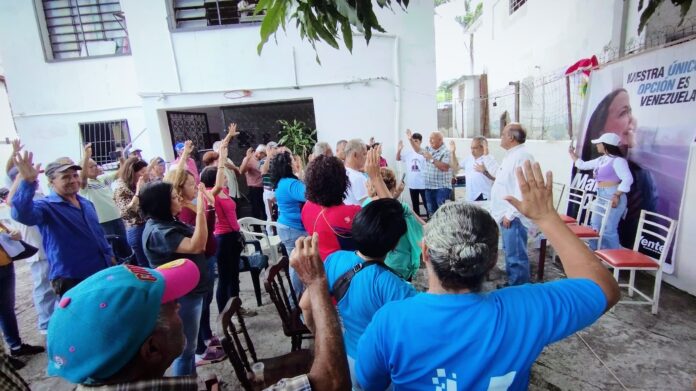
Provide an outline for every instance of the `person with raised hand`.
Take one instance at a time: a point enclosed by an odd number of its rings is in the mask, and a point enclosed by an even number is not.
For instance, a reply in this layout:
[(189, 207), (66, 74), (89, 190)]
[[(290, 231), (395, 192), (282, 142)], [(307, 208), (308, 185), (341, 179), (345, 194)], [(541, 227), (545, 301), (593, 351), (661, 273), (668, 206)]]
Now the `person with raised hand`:
[(28, 226), (38, 226), (42, 236), (46, 254), (50, 267), (49, 279), (54, 290), (59, 297), (82, 280), (97, 272), (114, 264), (114, 255), (111, 247), (105, 239), (103, 230), (99, 223), (95, 207), (90, 201), (79, 195), (80, 185), (79, 171), (82, 167), (63, 161), (55, 161), (47, 165), (45, 172), (51, 186), (51, 193), (45, 198), (34, 200), (37, 180), (41, 167), (33, 164), (33, 153), (25, 151), (23, 155), (16, 154), (15, 163), (22, 179), (12, 199), (12, 219)]
[(113, 199), (120, 212), (121, 217), (125, 223), (126, 227), (126, 238), (135, 256), (135, 261), (139, 266), (150, 266), (143, 251), (142, 239), (142, 235), (145, 225), (145, 221), (143, 217), (139, 212), (139, 199), (140, 191), (148, 180), (147, 163), (132, 156), (126, 160), (119, 170), (118, 178), (114, 183)]
[(182, 258), (192, 260), (198, 271), (200, 278), (194, 289), (178, 300), (179, 310), (186, 342), (183, 350), (173, 363), (172, 372), (174, 376), (182, 376), (195, 375), (195, 354), (204, 296), (208, 292), (210, 275), (208, 269), (205, 251), (208, 235), (206, 212), (207, 205), (204, 186), (199, 185), (197, 193), (195, 226), (192, 227), (174, 218), (181, 212), (182, 206), (172, 184), (163, 181), (146, 184), (140, 192), (140, 208), (143, 215), (148, 219), (143, 232), (142, 242), (145, 254), (152, 267), (158, 267), (169, 262)]
[(324, 267), (318, 251), (318, 234), (307, 237), (301, 237), (297, 239), (294, 249), (290, 256), (290, 266), (296, 270), (306, 289), (303, 297), (308, 297), (302, 312), (313, 319), (311, 327), (315, 339), (314, 358), (312, 366), (308, 374), (303, 374), (291, 379), (284, 379), (269, 389), (282, 389), (305, 390), (309, 389), (335, 391), (352, 389), (350, 380), (339, 319), (330, 297)]
[[(551, 172), (544, 178), (540, 166), (527, 161), (515, 171), (522, 199), (509, 196), (505, 199), (539, 227), (557, 251), (568, 278), (551, 282), (510, 287), (486, 293), (480, 293), (487, 272), (495, 265), (498, 255), (498, 225), (488, 212), (477, 206), (463, 202), (446, 203), (433, 216), (426, 226), (423, 244), (423, 257), (428, 273), (429, 291), (401, 301), (385, 304), (375, 315), (359, 341), (356, 372), (358, 382), (365, 390), (384, 390), (391, 383), (394, 389), (419, 390), (439, 386), (443, 389), (483, 390), (492, 389), (527, 389), (531, 367), (545, 346), (562, 339), (592, 324), (620, 299), (618, 284), (584, 243), (579, 240), (560, 219), (553, 206)], [(394, 325), (408, 325), (395, 332)]]

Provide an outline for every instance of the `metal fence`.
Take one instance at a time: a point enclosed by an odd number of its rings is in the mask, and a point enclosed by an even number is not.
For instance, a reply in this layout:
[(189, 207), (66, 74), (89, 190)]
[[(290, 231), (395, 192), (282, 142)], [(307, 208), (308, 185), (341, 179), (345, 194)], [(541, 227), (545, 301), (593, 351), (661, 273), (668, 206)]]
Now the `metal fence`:
[[(485, 96), (453, 101), (453, 114), (455, 125), (447, 129), (450, 137), (472, 137), (478, 135), (483, 135), (494, 138), (500, 137), (500, 133), (506, 124), (513, 121), (520, 121), (527, 129), (529, 139), (561, 140), (571, 138), (574, 132), (581, 127), (582, 113), (584, 101), (583, 86), (585, 81), (580, 73), (565, 77), (563, 68), (542, 76), (530, 77), (514, 82), (503, 88), (488, 92)], [(646, 51), (673, 45), (696, 38), (696, 18), (686, 19), (678, 26), (668, 26), (658, 30), (647, 25), (643, 40), (629, 42), (623, 48), (607, 46), (602, 53), (597, 54), (600, 64), (606, 64)], [(456, 124), (468, 116), (476, 117), (476, 122), (473, 131)], [(485, 111), (483, 115), (470, 111)]]

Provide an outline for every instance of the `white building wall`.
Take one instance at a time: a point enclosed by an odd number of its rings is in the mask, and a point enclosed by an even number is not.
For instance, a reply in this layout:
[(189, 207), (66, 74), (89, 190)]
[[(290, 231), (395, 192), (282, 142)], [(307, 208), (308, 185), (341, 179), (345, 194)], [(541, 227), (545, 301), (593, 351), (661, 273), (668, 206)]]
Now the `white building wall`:
[[(66, 155), (79, 157), (80, 147), (79, 122), (128, 119), (132, 137), (147, 127), (145, 134), (134, 143), (150, 156), (159, 155), (172, 159), (171, 143), (164, 111), (299, 99), (313, 99), (319, 138), (333, 143), (342, 138), (360, 137), (366, 139), (372, 136), (386, 143), (385, 157), (393, 160), (397, 136), (407, 127), (427, 132), (436, 128), (433, 10), (431, 2), (411, 3), (407, 12), (386, 10), (377, 12), (380, 22), (390, 35), (374, 35), (368, 48), (360, 35), (355, 36), (353, 54), (318, 44), (318, 53), (323, 64), (316, 64), (314, 51), (289, 25), (287, 34), (281, 31), (266, 45), (261, 56), (256, 55), (260, 24), (225, 28), (169, 32), (167, 1), (147, 2), (135, 0), (120, 0), (127, 21), (132, 55), (128, 56), (49, 62), (45, 61), (35, 9), (32, 1), (0, 2), (0, 51), (5, 59), (6, 75), (12, 86), (10, 96), (18, 132), (29, 148), (47, 161)], [(231, 99), (224, 92), (242, 89), (252, 90), (249, 98)]]
[(509, 1), (505, 0), (483, 1), (483, 12), (480, 26), (476, 29), (474, 39), (474, 74), (488, 73), (489, 92), (506, 87), (510, 81), (522, 80), (528, 77), (538, 77), (568, 66), (580, 59), (603, 53), (605, 47), (614, 45), (612, 39), (614, 31), (620, 27), (621, 0), (529, 0), (519, 9), (512, 14), (509, 13)]

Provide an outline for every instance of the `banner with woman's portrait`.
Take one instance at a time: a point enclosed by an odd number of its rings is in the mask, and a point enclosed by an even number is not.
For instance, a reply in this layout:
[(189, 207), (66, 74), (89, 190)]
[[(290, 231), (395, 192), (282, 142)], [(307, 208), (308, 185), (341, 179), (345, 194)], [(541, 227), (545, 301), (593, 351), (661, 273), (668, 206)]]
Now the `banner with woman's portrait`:
[[(629, 167), (634, 181), (627, 196), (627, 212), (619, 224), (619, 235), (622, 246), (629, 248), (633, 247), (641, 210), (653, 211), (675, 219), (679, 219), (690, 148), (696, 137), (696, 40), (669, 47), (654, 50), (606, 65), (592, 72), (586, 99), (581, 131), (576, 142), (576, 150), (581, 159), (587, 161), (599, 156), (595, 146), (590, 141), (607, 132), (616, 133), (620, 138), (620, 149), (629, 162)], [(595, 191), (596, 185), (593, 172), (574, 170), (571, 186)], [(640, 250), (648, 255), (659, 256), (663, 250), (661, 243), (648, 237), (639, 238)], [(668, 273), (673, 272), (674, 266), (669, 258), (664, 270)]]

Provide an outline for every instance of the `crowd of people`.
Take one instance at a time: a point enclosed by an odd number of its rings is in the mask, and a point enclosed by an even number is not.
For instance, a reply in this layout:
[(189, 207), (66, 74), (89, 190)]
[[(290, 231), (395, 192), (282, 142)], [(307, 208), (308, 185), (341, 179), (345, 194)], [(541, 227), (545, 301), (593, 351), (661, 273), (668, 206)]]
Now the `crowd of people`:
[[(245, 180), (252, 218), (276, 221), (277, 234), (290, 257), (290, 273), (305, 323), (315, 336), (315, 358), (309, 373), (268, 386), (283, 390), (404, 389), (450, 389), (525, 389), (532, 364), (545, 346), (588, 326), (619, 300), (618, 284), (587, 247), (563, 223), (553, 207), (551, 174), (544, 175), (526, 146), (526, 132), (521, 124), (511, 123), (502, 130), (500, 145), (507, 153), (499, 163), (489, 152), (486, 138), (473, 138), (470, 153), (458, 160), (455, 142), (446, 145), (441, 132), (432, 132), (423, 146), (423, 135), (407, 130), (395, 157), (404, 167), (401, 179), (388, 165), (379, 142), (355, 139), (338, 141), (334, 152), (327, 142), (318, 142), (308, 157), (298, 156), (286, 147), (273, 142), (248, 149), (238, 167), (229, 157), (229, 147), (239, 133), (232, 123), (225, 137), (196, 163), (192, 141), (175, 143), (176, 159), (169, 166), (158, 156), (146, 163), (138, 153), (121, 160), (118, 172), (104, 174), (93, 158), (91, 145), (86, 145), (79, 166), (71, 158), (60, 158), (43, 168), (17, 140), (6, 169), (12, 182), (6, 199), (13, 221), (6, 223), (8, 238), (38, 248), (31, 262), (34, 302), (41, 331), (47, 334), (48, 373), (90, 389), (196, 389), (196, 366), (222, 360), (226, 356), (211, 326), (210, 306), (215, 298), (218, 311), (240, 293), (239, 260), (244, 247), (239, 221), (240, 180)], [(14, 265), (0, 263), (0, 324), (10, 355), (0, 357), (2, 372), (21, 389), (29, 389), (14, 371), (24, 363), (16, 357), (42, 353), (45, 348), (22, 343), (14, 309)], [(610, 193), (615, 214), (625, 209), (625, 190), (632, 182), (615, 147), (617, 140), (606, 135), (594, 141), (603, 157), (586, 163), (570, 152), (579, 168), (597, 168), (601, 192)], [(568, 279), (531, 285), (526, 236), (531, 226), (537, 226), (556, 248)], [(508, 281), (493, 292), (481, 293), (483, 281), (497, 262), (501, 237)], [(466, 197), (454, 201), (452, 181), (461, 168), (466, 178)], [(423, 266), (427, 274), (428, 292), (418, 292), (411, 282)], [(51, 191), (46, 195), (39, 192), (38, 177), (45, 173)], [(618, 245), (613, 224), (609, 225), (606, 246)], [(255, 311), (242, 308), (242, 316), (255, 316)], [(402, 202), (407, 187), (411, 202)]]

